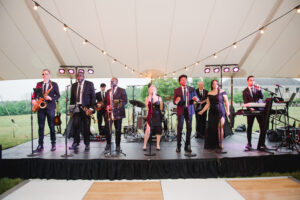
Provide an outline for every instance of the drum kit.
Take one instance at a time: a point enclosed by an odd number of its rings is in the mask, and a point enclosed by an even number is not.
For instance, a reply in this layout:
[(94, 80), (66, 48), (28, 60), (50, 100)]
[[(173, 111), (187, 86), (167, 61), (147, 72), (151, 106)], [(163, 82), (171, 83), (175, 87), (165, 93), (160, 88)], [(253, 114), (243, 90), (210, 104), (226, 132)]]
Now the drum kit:
[[(132, 106), (132, 116), (131, 114), (132, 124), (130, 125), (129, 117), (128, 120), (128, 126), (124, 126), (124, 135), (128, 142), (136, 142), (143, 141), (144, 135), (146, 129), (147, 123), (147, 111), (146, 106), (143, 102), (136, 100), (130, 100), (129, 102)], [(176, 137), (176, 132), (173, 127), (173, 117), (176, 113), (176, 109), (175, 104), (174, 106), (172, 102), (165, 102), (164, 105), (163, 117), (162, 121), (163, 127), (162, 139), (164, 138), (165, 141), (172, 141), (177, 138)], [(129, 107), (128, 109), (128, 114), (129, 112)], [(130, 116), (129, 113), (128, 116)]]

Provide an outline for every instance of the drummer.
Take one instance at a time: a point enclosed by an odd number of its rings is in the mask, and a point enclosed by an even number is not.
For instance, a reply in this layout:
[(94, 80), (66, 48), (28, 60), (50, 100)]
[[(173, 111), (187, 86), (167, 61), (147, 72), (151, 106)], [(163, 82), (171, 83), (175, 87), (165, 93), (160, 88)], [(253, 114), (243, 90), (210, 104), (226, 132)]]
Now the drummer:
[[(149, 83), (148, 88), (148, 95), (145, 100), (145, 103), (148, 111), (147, 122), (147, 127), (145, 132), (143, 150), (146, 151), (146, 147), (149, 137), (150, 133), (152, 134), (150, 135), (156, 134), (156, 150), (159, 151), (160, 149), (160, 140), (162, 132), (162, 113), (161, 113), (163, 109), (163, 102), (161, 97), (157, 95), (157, 90), (155, 86)], [(151, 131), (150, 129), (151, 126)]]

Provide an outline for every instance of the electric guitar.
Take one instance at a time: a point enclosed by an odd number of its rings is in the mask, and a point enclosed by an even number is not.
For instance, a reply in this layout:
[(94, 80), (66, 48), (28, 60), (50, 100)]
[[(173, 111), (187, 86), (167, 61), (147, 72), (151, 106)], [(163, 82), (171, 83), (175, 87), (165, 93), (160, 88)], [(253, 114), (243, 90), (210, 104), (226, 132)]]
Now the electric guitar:
[(60, 126), (62, 122), (61, 121), (60, 116), (61, 118), (61, 113), (59, 111), (59, 103), (57, 100), (56, 105), (57, 103), (56, 111), (56, 115), (54, 119), (54, 123), (56, 126)]

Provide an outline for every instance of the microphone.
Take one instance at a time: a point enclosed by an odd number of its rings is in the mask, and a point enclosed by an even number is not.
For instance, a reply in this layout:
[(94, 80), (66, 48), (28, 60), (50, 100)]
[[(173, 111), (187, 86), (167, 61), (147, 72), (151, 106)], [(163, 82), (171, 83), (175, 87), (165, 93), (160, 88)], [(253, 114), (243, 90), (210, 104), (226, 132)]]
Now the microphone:
[(278, 84), (273, 84), (278, 87), (282, 87), (282, 86)]

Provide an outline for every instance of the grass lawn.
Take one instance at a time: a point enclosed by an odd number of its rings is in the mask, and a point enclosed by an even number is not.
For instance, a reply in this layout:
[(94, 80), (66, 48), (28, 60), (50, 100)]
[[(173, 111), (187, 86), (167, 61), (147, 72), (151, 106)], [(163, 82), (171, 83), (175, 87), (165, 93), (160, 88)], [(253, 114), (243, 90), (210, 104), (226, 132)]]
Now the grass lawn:
[[(7, 116), (0, 116), (0, 143), (4, 149), (18, 145), (30, 140), (31, 138), (31, 115), (16, 115), (11, 117)], [(291, 107), (289, 110), (291, 116), (297, 119), (300, 119), (300, 107)], [(33, 114), (33, 130), (34, 138), (37, 138), (38, 132), (37, 114)], [(235, 124), (234, 128), (242, 124), (246, 124), (246, 117), (242, 116), (236, 116), (235, 120)], [(122, 125), (127, 126), (128, 124), (132, 124), (132, 109), (130, 109), (129, 116), (130, 121), (128, 121), (128, 109), (126, 112), (127, 117), (123, 121)], [(172, 116), (173, 129), (176, 130), (176, 126), (177, 122), (176, 115)], [(65, 129), (65, 116), (63, 113), (61, 117), (62, 123), (62, 133)], [(255, 120), (253, 128), (253, 131), (260, 130), (257, 121)], [(193, 120), (192, 131), (195, 131), (196, 122), (195, 117)], [(49, 134), (49, 129), (46, 121), (45, 130), (45, 135)], [(97, 124), (91, 122), (94, 129), (98, 132)], [(13, 118), (16, 124), (14, 127), (10, 119)], [(294, 120), (291, 120), (290, 123), (293, 124)], [(234, 108), (237, 110), (239, 108)], [(282, 124), (278, 126), (283, 126)]]

